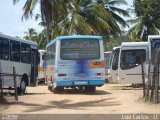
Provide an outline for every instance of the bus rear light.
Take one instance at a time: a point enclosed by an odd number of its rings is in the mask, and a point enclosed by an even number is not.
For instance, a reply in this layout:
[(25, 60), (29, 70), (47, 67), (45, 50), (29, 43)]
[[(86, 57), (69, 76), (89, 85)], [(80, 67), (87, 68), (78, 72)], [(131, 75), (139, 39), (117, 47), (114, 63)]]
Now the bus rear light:
[(67, 76), (67, 74), (58, 74), (59, 77)]
[(103, 73), (96, 73), (97, 76), (103, 76)]

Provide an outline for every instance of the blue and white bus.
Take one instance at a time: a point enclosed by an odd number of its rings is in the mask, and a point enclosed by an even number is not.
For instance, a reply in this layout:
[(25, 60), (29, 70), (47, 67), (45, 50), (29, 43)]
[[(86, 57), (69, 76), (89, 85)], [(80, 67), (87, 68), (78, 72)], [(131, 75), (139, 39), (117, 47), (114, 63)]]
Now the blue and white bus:
[(61, 36), (56, 38), (49, 43), (47, 44), (46, 49), (47, 53), (46, 54), (46, 62), (47, 66), (46, 71), (46, 78), (48, 82), (48, 87), (52, 89), (54, 93), (59, 92), (63, 92), (65, 87), (66, 88), (70, 88), (69, 87), (73, 88), (77, 87), (81, 89), (83, 89), (88, 92), (95, 92), (96, 88), (96, 86), (100, 86), (104, 85), (105, 81), (105, 72), (104, 55), (103, 44), (103, 40), (101, 36), (93, 36), (76, 35), (72, 36)]

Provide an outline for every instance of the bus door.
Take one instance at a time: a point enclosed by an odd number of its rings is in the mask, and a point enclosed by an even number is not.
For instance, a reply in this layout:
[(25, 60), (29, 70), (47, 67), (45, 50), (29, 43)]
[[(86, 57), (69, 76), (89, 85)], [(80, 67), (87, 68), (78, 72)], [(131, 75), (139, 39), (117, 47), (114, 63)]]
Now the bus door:
[(109, 72), (110, 72), (111, 77), (111, 81), (114, 83), (118, 83), (118, 66), (119, 56), (120, 48), (116, 48), (113, 52), (112, 54), (113, 54), (111, 62), (111, 66), (109, 67), (111, 67)]
[(38, 58), (37, 56), (39, 55), (37, 55), (38, 53), (37, 49), (32, 49), (31, 54), (31, 85), (35, 86), (37, 81), (38, 67), (38, 62), (37, 64)]
[(120, 55), (120, 64), (118, 73), (119, 75), (119, 82), (122, 84), (141, 84), (142, 82), (142, 71), (141, 60), (142, 62), (144, 67), (144, 71), (146, 74), (146, 66), (145, 68), (146, 64), (147, 52), (147, 47), (145, 50), (145, 47), (141, 48), (139, 47), (138, 49), (137, 47), (134, 49), (124, 49), (122, 48)]

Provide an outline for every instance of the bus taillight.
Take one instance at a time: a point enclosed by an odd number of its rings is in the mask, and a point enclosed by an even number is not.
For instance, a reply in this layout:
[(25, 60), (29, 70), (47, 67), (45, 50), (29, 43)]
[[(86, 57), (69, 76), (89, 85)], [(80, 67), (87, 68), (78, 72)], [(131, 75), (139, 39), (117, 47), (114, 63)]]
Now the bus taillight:
[(96, 73), (97, 76), (103, 76), (103, 73)]
[(67, 76), (67, 74), (58, 74), (59, 77)]

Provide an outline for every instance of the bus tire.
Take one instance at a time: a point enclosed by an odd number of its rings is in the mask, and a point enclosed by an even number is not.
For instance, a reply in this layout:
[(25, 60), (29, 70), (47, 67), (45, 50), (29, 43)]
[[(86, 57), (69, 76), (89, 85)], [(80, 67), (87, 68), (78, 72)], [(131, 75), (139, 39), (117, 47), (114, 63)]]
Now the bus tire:
[(85, 88), (85, 92), (90, 93), (95, 93), (96, 89), (96, 86), (86, 86)]
[(58, 93), (64, 93), (64, 87), (63, 87), (58, 86), (54, 88), (53, 91), (55, 94)]
[(50, 86), (48, 86), (48, 90), (52, 91), (52, 87)]
[(25, 80), (21, 80), (20, 87), (17, 88), (17, 92), (19, 95), (23, 95), (25, 92), (26, 88), (26, 84)]

